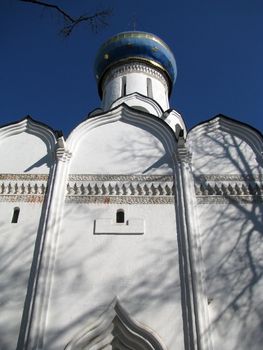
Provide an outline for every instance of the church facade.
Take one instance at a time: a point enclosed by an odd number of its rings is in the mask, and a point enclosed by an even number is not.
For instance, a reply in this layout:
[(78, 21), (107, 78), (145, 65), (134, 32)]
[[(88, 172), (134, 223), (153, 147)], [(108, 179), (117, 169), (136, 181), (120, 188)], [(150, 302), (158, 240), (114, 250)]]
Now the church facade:
[(99, 50), (95, 64), (96, 77), (102, 105), (72, 131), (67, 139), (49, 127), (28, 117), (0, 128), (0, 210), (1, 214), (0, 237), (1, 256), (0, 303), (0, 349), (5, 350), (111, 349), (118, 350), (212, 350), (261, 349), (263, 341), (263, 260), (262, 256), (263, 242), (263, 139), (261, 133), (252, 127), (222, 115), (202, 123), (187, 131), (182, 116), (169, 106), (169, 99), (176, 76), (176, 65), (174, 57), (168, 46), (155, 35), (142, 32), (125, 32), (110, 38)]

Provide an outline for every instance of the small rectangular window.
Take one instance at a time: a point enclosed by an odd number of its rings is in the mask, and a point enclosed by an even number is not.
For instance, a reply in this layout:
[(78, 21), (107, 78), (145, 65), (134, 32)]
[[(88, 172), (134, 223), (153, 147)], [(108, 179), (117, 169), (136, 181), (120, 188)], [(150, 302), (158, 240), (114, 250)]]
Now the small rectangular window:
[(12, 218), (11, 223), (17, 223), (18, 221), (20, 210), (20, 208), (16, 207), (15, 207), (13, 211), (13, 215)]
[(125, 219), (124, 210), (120, 209), (118, 211), (117, 209), (116, 216), (116, 223), (124, 223)]
[(151, 98), (153, 98), (152, 85), (152, 80), (149, 78), (147, 78), (147, 96)]
[(117, 222), (118, 218), (115, 219), (117, 220), (112, 220), (112, 218), (106, 218), (104, 219), (102, 218), (94, 220), (94, 235), (143, 235), (145, 232), (145, 224), (144, 219), (138, 218), (132, 218), (128, 219), (128, 220), (123, 217), (119, 219), (123, 220), (124, 218), (124, 222)]
[(126, 76), (125, 76), (123, 77), (122, 78), (122, 92), (121, 96), (126, 96), (126, 87), (127, 81), (126, 80)]

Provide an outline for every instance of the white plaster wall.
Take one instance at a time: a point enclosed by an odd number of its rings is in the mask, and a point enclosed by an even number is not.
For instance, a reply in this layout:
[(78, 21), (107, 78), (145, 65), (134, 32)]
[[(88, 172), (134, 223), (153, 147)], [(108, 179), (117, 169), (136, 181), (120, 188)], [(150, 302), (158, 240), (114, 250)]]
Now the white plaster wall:
[(167, 86), (157, 79), (152, 79), (152, 83), (153, 99), (160, 105), (164, 112), (170, 108), (168, 94), (168, 90)]
[(165, 146), (157, 137), (151, 134), (149, 130), (119, 120), (112, 123), (103, 125), (88, 132), (81, 140), (71, 159), (70, 169), (70, 173), (75, 174), (160, 174), (173, 174), (172, 161)]
[[(30, 195), (27, 191), (29, 184), (33, 190), (35, 184), (46, 186), (46, 180), (39, 181), (40, 177), (35, 180), (33, 174), (48, 174), (53, 161), (52, 144), (55, 144), (55, 138), (50, 131), (46, 128), (29, 119), (24, 120), (6, 127), (0, 130), (0, 174), (4, 174), (2, 182), (6, 185), (10, 184), (12, 191), (8, 192), (0, 193), (0, 251), (1, 267), (0, 290), (0, 346), (1, 350), (5, 350), (16, 349), (22, 315), (24, 309), (29, 277), (42, 208), (42, 204), (33, 196), (34, 189)], [(19, 207), (20, 211), (17, 223), (11, 223), (14, 207)], [(25, 187), (25, 192), (20, 190), (23, 183)], [(33, 177), (25, 177), (24, 174), (31, 174)], [(23, 323), (23, 327), (27, 326)]]
[(126, 75), (127, 83), (126, 82), (127, 90), (127, 95), (132, 93), (135, 92), (140, 93), (143, 95), (147, 96), (147, 83), (146, 85), (147, 79), (147, 75), (145, 75), (140, 72), (138, 73), (131, 73)]
[[(18, 202), (9, 203), (1, 201), (0, 206), (1, 219), (0, 217), (0, 257), (1, 261), (0, 274), (0, 311), (0, 346), (1, 350), (5, 350), (16, 349), (16, 347), (27, 288), (28, 281), (31, 265), (42, 205), (38, 204), (34, 204)], [(11, 223), (14, 207), (20, 207), (20, 213), (18, 223)]]
[(222, 350), (222, 341), (225, 350), (248, 350), (262, 350), (263, 338), (262, 328), (263, 310), (263, 297), (262, 290), (263, 286), (262, 275), (263, 257), (262, 259), (263, 243), (262, 230), (263, 204), (249, 204), (233, 203), (231, 204), (210, 204), (198, 206), (199, 227), (201, 236), (202, 249), (206, 271), (206, 282), (209, 304), (210, 327), (215, 350)]
[(126, 96), (135, 92), (147, 96), (147, 78), (150, 78), (152, 82), (152, 88), (153, 98), (161, 107), (165, 111), (169, 109), (168, 90), (167, 85), (162, 82), (158, 79), (152, 76), (150, 76), (141, 72), (135, 72), (131, 73), (125, 74), (114, 78), (106, 83), (104, 87), (104, 92), (102, 105), (104, 110), (108, 110), (113, 102), (122, 96), (122, 77), (125, 76), (126, 78)]
[(48, 155), (47, 147), (44, 141), (39, 137), (34, 135), (27, 132), (23, 132), (18, 134), (10, 136), (0, 141), (0, 173), (48, 173), (51, 165), (51, 154)]
[(113, 102), (117, 100), (120, 96), (121, 98), (121, 90), (122, 82), (120, 77), (116, 78), (116, 79), (108, 81), (103, 91), (102, 107), (104, 111), (108, 110)]
[(224, 131), (220, 129), (216, 129), (205, 134), (199, 135), (194, 135), (194, 130), (190, 133), (190, 137), (188, 142), (193, 156), (192, 161), (194, 174), (244, 174), (257, 173), (263, 168), (259, 166), (259, 161), (255, 152), (247, 142), (234, 134)]
[[(45, 348), (50, 349), (62, 349), (78, 331), (92, 324), (107, 307), (115, 296), (119, 297), (121, 303), (134, 319), (149, 327), (158, 334), (169, 349), (184, 349), (179, 270), (175, 209), (174, 205), (127, 205), (99, 204), (75, 204), (65, 204), (64, 219), (60, 237), (49, 309)], [(124, 209), (126, 220), (134, 218), (145, 220), (145, 231), (143, 235), (94, 235), (94, 219), (115, 219), (116, 211), (120, 208)]]

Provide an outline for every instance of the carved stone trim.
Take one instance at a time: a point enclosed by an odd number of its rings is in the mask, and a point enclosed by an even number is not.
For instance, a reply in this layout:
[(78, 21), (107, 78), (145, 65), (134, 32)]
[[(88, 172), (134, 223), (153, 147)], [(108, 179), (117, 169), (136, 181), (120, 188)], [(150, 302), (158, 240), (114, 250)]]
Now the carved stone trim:
[(165, 75), (161, 73), (158, 69), (159, 68), (155, 69), (144, 63), (138, 61), (138, 62), (127, 63), (125, 64), (120, 65), (115, 68), (111, 69), (106, 75), (104, 79), (103, 78), (102, 86), (104, 86), (111, 80), (125, 74), (132, 73), (143, 73), (153, 77), (159, 80), (163, 84), (167, 86), (168, 86), (168, 81), (165, 76)]
[(246, 204), (253, 203), (263, 203), (263, 196), (253, 196), (249, 195), (245, 196), (213, 196), (209, 195), (211, 196), (197, 196), (197, 203), (200, 204), (217, 204), (236, 203), (248, 203)]
[(67, 195), (104, 195), (109, 196), (116, 195), (127, 196), (131, 195), (148, 196), (170, 196), (174, 195), (174, 187), (173, 182), (154, 182), (148, 181), (150, 182), (87, 182), (89, 183), (77, 182), (73, 183), (73, 182), (67, 184)]
[(70, 174), (68, 179), (70, 180), (68, 181), (151, 181), (166, 182), (173, 181), (173, 175), (132, 175), (110, 174), (104, 174), (100, 175), (94, 174)]
[(174, 179), (172, 175), (132, 175), (110, 174), (104, 174), (100, 175), (96, 174), (70, 174), (67, 186), (67, 193), (66, 202), (87, 203), (116, 203), (120, 204), (124, 203), (131, 204), (167, 204), (174, 203)]
[(0, 180), (20, 181), (47, 181), (49, 175), (47, 174), (0, 174)]
[(225, 182), (227, 183), (201, 183), (200, 185), (196, 184), (195, 185), (195, 192), (197, 196), (203, 195), (204, 196), (210, 195), (225, 196), (239, 196), (256, 195), (258, 196), (263, 195), (263, 185), (261, 185), (257, 183), (248, 183), (244, 182), (232, 184), (233, 183), (229, 183)]
[(46, 183), (44, 184), (45, 183), (40, 184), (36, 182), (34, 183), (29, 183), (31, 182), (26, 183), (8, 182), (10, 183), (4, 182), (3, 181), (0, 185), (0, 196), (3, 195), (13, 195), (11, 194), (18, 195), (35, 195), (39, 194), (44, 195), (46, 192), (46, 187), (47, 189)]
[(172, 175), (134, 175), (106, 174), (100, 175), (94, 174), (70, 174), (67, 186), (67, 193), (66, 202), (87, 203), (116, 203), (120, 204), (124, 203), (131, 204), (167, 204), (174, 203), (174, 179)]
[(248, 174), (244, 175), (234, 174), (226, 174), (222, 175), (214, 174), (203, 174), (205, 175), (201, 175), (195, 176), (195, 180), (196, 182), (213, 181), (221, 182), (222, 181), (263, 181), (263, 174)]
[(23, 202), (42, 203), (47, 190), (47, 186), (48, 174), (0, 174), (0, 180), (2, 180), (0, 183), (0, 202)]
[(260, 182), (263, 178), (262, 174), (244, 174), (246, 175), (232, 174), (219, 175), (213, 174), (204, 174), (206, 175), (195, 176), (195, 191), (197, 199), (198, 204), (206, 204), (213, 203), (217, 204), (235, 202), (246, 203), (263, 202), (263, 183)]
[(81, 203), (92, 204), (90, 203), (97, 204), (174, 204), (175, 202), (175, 198), (170, 196), (168, 197), (160, 196), (162, 197), (156, 197), (148, 196), (150, 197), (142, 196), (67, 196), (66, 199), (66, 203)]
[(43, 203), (44, 199), (44, 195), (0, 195), (0, 202), (23, 202), (32, 203), (36, 204)]

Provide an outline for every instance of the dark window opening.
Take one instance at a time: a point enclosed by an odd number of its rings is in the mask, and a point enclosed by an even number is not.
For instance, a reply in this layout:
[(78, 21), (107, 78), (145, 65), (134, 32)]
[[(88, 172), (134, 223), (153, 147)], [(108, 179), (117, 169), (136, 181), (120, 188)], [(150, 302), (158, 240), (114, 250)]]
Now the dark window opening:
[(126, 87), (127, 83), (126, 80), (126, 76), (122, 77), (122, 96), (126, 96)]
[(124, 223), (125, 218), (124, 215), (124, 210), (120, 209), (118, 211), (117, 209), (116, 218), (116, 223)]
[(150, 78), (147, 78), (147, 96), (151, 98), (153, 98), (152, 86), (152, 82)]
[(15, 207), (13, 211), (13, 214), (11, 223), (16, 223), (18, 222), (19, 212), (20, 214), (20, 209), (17, 207)]
[(104, 86), (103, 93), (103, 101), (107, 100), (106, 99), (106, 89)]

